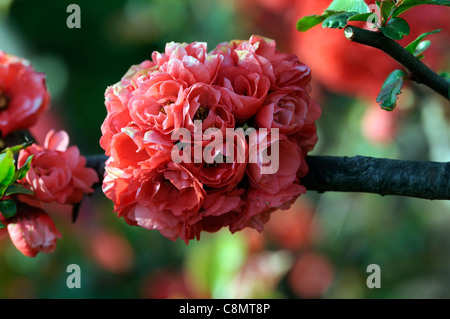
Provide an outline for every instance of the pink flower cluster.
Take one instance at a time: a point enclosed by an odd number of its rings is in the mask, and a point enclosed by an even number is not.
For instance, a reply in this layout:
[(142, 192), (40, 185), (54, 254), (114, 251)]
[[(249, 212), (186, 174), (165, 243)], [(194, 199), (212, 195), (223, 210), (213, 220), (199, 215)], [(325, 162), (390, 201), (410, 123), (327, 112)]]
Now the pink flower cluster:
[(99, 180), (97, 174), (93, 169), (85, 167), (86, 159), (80, 155), (78, 148), (74, 146), (68, 147), (69, 141), (68, 134), (64, 131), (55, 132), (51, 130), (47, 135), (43, 146), (35, 144), (19, 152), (18, 167), (22, 167), (30, 156), (33, 156), (30, 165), (30, 169), (23, 180), (18, 181), (33, 192), (33, 195), (20, 195), (14, 198), (17, 206), (17, 213), (13, 218), (5, 219), (0, 213), (0, 222), (7, 227), (10, 238), (18, 250), (28, 257), (35, 257), (38, 252), (51, 253), (56, 249), (56, 240), (62, 236), (54, 224), (52, 219), (42, 208), (42, 203), (74, 204), (80, 202), (84, 195), (93, 192), (92, 185)]
[[(164, 53), (154, 52), (151, 59), (131, 67), (118, 84), (107, 88), (105, 95), (108, 114), (102, 126), (101, 144), (108, 157), (102, 191), (115, 203), (115, 212), (129, 224), (157, 230), (172, 241), (180, 238), (186, 242), (195, 238), (199, 239), (201, 231), (214, 232), (226, 226), (233, 232), (252, 226), (261, 232), (272, 211), (287, 208), (305, 189), (300, 180), (309, 171), (304, 158), (317, 142), (315, 121), (320, 117), (320, 106), (310, 98), (310, 69), (294, 55), (279, 52), (274, 41), (253, 35), (248, 41), (234, 41), (220, 44), (208, 54), (206, 43), (167, 43)], [(223, 158), (228, 156), (231, 148), (235, 150), (235, 157), (222, 162), (176, 162), (171, 156), (175, 145), (185, 142), (184, 148), (197, 147), (194, 143), (174, 139), (177, 130), (184, 129), (195, 135), (200, 128), (194, 124), (196, 120), (202, 121), (201, 132), (214, 127), (226, 137), (230, 129), (253, 127), (258, 137), (256, 144), (247, 136), (233, 138), (233, 145), (225, 145), (216, 156)], [(268, 154), (275, 139), (279, 144), (279, 168), (274, 174), (264, 174), (264, 162), (251, 160), (249, 155), (254, 148), (263, 148)], [(271, 129), (277, 129), (280, 137), (271, 136)], [(264, 145), (258, 141), (267, 141)]]
[[(20, 183), (23, 187), (32, 191), (33, 195), (26, 195), (14, 194), (0, 198), (0, 200), (10, 200), (15, 203), (17, 210), (14, 216), (5, 219), (4, 212), (0, 211), (0, 233), (6, 230), (17, 249), (27, 256), (34, 257), (39, 252), (49, 253), (53, 252), (56, 246), (56, 241), (61, 235), (54, 224), (51, 218), (42, 208), (42, 203), (56, 202), (62, 204), (74, 204), (80, 202), (84, 194), (93, 192), (92, 185), (99, 180), (96, 171), (86, 167), (86, 159), (80, 155), (78, 148), (74, 146), (69, 147), (69, 135), (63, 131), (55, 132), (51, 130), (47, 135), (44, 145), (34, 144), (20, 151), (17, 163), (17, 168), (24, 166), (31, 155), (30, 169), (22, 180), (14, 181)], [(0, 50), (0, 128), (1, 148), (15, 145), (5, 145), (5, 138), (12, 132), (23, 129), (28, 129), (36, 123), (40, 115), (49, 108), (50, 96), (45, 83), (45, 74), (36, 72), (28, 61), (14, 56), (8, 55)]]

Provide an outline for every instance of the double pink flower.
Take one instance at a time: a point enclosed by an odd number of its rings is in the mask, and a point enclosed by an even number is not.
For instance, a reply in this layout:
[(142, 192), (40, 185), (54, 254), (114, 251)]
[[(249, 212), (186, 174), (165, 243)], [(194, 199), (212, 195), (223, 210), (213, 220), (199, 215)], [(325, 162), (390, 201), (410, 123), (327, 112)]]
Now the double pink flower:
[[(157, 230), (170, 239), (182, 238), (186, 243), (191, 239), (200, 237), (201, 231), (215, 231), (228, 226), (232, 232), (248, 227), (260, 229), (274, 210), (288, 208), (291, 202), (306, 190), (299, 180), (308, 172), (304, 158), (317, 141), (315, 122), (320, 117), (320, 107), (310, 96), (310, 70), (293, 55), (278, 52), (274, 40), (253, 36), (247, 41), (235, 41), (220, 44), (209, 54), (205, 43), (167, 43), (164, 53), (153, 52), (151, 60), (132, 67), (120, 82), (107, 88), (105, 95), (108, 114), (102, 126), (101, 144), (109, 158), (103, 185), (104, 193), (115, 203), (115, 211), (130, 224)], [(249, 137), (235, 138), (230, 145), (211, 139), (217, 147), (213, 157), (225, 159), (223, 163), (174, 161), (173, 152), (181, 145), (184, 150), (188, 149), (192, 160), (195, 148), (205, 149), (205, 142), (199, 145), (176, 134), (182, 128), (194, 135), (200, 132), (194, 121), (202, 121), (202, 134), (213, 128), (220, 131), (225, 139), (228, 129), (252, 127), (256, 129), (279, 129), (279, 170), (265, 176), (262, 162), (249, 161), (249, 150), (261, 148), (271, 153), (271, 144), (256, 143)]]

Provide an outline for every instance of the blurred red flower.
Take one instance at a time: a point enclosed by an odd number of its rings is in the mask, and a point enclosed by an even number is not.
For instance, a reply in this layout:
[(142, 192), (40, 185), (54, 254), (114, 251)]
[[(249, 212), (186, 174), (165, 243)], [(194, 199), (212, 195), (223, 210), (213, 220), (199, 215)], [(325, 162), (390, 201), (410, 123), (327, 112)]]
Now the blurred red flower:
[(266, 225), (265, 232), (267, 239), (274, 242), (281, 247), (289, 250), (294, 251), (311, 244), (313, 235), (319, 229), (312, 222), (314, 212), (306, 198), (301, 198), (294, 203), (289, 209), (278, 214), (272, 214), (270, 220)]
[(107, 230), (96, 230), (91, 237), (89, 242), (91, 255), (96, 263), (102, 268), (113, 273), (123, 273), (128, 271), (134, 266), (134, 252), (132, 247), (126, 238), (113, 231)]
[(1, 135), (4, 137), (13, 131), (23, 129), (27, 129), (36, 123), (39, 116), (48, 109), (50, 101), (50, 96), (45, 83), (45, 75), (35, 71), (28, 61), (17, 57), (8, 55), (4, 52), (0, 50), (0, 127)]
[(176, 299), (197, 298), (191, 291), (182, 273), (177, 272), (168, 270), (161, 270), (154, 273), (147, 277), (143, 283), (141, 290), (141, 297), (148, 299)]
[(332, 283), (334, 278), (334, 272), (332, 264), (322, 255), (316, 252), (307, 252), (300, 255), (295, 262), (288, 276), (288, 280), (291, 288), (296, 295), (302, 298), (317, 298), (323, 295), (328, 290)]

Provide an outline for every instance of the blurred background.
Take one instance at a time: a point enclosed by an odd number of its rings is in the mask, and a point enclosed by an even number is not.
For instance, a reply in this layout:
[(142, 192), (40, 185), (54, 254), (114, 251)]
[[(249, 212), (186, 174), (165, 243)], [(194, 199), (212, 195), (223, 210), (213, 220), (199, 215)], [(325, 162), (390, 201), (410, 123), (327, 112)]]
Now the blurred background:
[[(352, 193), (317, 193), (312, 191), (303, 196), (287, 211), (275, 212), (262, 234), (250, 229), (231, 235), (227, 229), (214, 234), (202, 234), (202, 240), (185, 245), (181, 240), (173, 243), (157, 232), (129, 226), (112, 212), (111, 204), (99, 190), (82, 203), (78, 220), (72, 225), (70, 208), (50, 205), (47, 210), (63, 235), (54, 254), (27, 258), (14, 248), (8, 237), (0, 239), (0, 298), (450, 298), (450, 202)], [(40, 142), (50, 128), (65, 129), (84, 155), (103, 153), (99, 143), (101, 124), (106, 114), (103, 94), (107, 86), (118, 82), (131, 65), (150, 59), (153, 51), (163, 51), (166, 42), (206, 41), (211, 49), (221, 42), (236, 39), (248, 39), (253, 33), (276, 39), (279, 50), (296, 54), (312, 69), (314, 98), (322, 105), (322, 116), (318, 123), (319, 142), (312, 154), (343, 156), (359, 155), (414, 160), (450, 161), (450, 115), (448, 102), (426, 88), (417, 86), (405, 87), (395, 112), (381, 111), (374, 100), (386, 76), (396, 67), (396, 63), (382, 53), (347, 41), (339, 30), (324, 30), (319, 26), (301, 35), (295, 28), (296, 20), (305, 15), (322, 13), (331, 0), (133, 0), (110, 1), (22, 0), (0, 0), (0, 50), (29, 59), (37, 71), (45, 72), (52, 99), (51, 109), (32, 130)], [(433, 42), (423, 61), (438, 71), (450, 69), (450, 10), (444, 7), (425, 6), (411, 10), (403, 16), (410, 22), (412, 32), (403, 43), (408, 43), (421, 33), (441, 28), (443, 32), (428, 37)], [(66, 6), (75, 2), (81, 7), (81, 29), (68, 29)], [(381, 289), (370, 289), (366, 286), (367, 266), (375, 263), (381, 267)], [(68, 289), (66, 267), (77, 263), (81, 268), (81, 289)]]

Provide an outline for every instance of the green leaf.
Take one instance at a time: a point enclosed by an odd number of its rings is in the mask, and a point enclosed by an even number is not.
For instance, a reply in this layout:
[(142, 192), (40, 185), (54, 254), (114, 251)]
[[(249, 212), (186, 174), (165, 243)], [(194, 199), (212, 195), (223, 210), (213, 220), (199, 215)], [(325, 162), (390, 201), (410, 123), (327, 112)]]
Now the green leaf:
[(322, 26), (325, 28), (337, 28), (341, 29), (345, 27), (347, 24), (348, 19), (353, 16), (359, 14), (356, 12), (343, 12), (341, 13), (335, 14), (328, 17), (323, 21)]
[(7, 227), (5, 226), (7, 225), (4, 225), (1, 221), (0, 224), (0, 229)]
[(306, 16), (298, 20), (296, 27), (298, 31), (304, 32), (317, 25), (323, 22), (326, 18), (325, 16), (321, 15), (309, 15), (311, 16)]
[(385, 27), (381, 27), (380, 30), (384, 35), (392, 39), (397, 40), (401, 40), (404, 36), (409, 34), (410, 33), (410, 29), (408, 23), (402, 18), (400, 18), (396, 17), (398, 18), (393, 18), (389, 20)]
[(306, 16), (302, 18), (298, 21), (296, 26), (298, 31), (304, 32), (317, 25), (321, 23), (328, 17), (335, 14), (340, 13), (337, 11), (327, 10), (326, 9), (322, 15), (314, 15)]
[(422, 40), (429, 35), (440, 32), (441, 30), (442, 29), (438, 29), (428, 32), (424, 33), (420, 35), (413, 41), (405, 47), (406, 50), (412, 54), (415, 55), (415, 52), (417, 47)]
[(30, 170), (32, 160), (34, 155), (30, 155), (27, 159), (25, 163), (16, 171), (14, 180), (20, 180), (24, 178), (29, 170)]
[(401, 92), (402, 87), (404, 82), (405, 73), (401, 70), (395, 70), (389, 75), (382, 86), (381, 90), (376, 100), (380, 104), (381, 108), (388, 111), (392, 111), (396, 106), (397, 97)]
[(362, 13), (364, 14), (359, 14), (351, 16), (348, 20), (349, 21), (367, 21), (370, 16), (375, 13)]
[(12, 195), (13, 194), (22, 194), (33, 195), (34, 193), (32, 190), (25, 188), (23, 185), (15, 183), (11, 185), (10, 185), (6, 188), (5, 195), (8, 196)]
[(17, 208), (15, 202), (11, 200), (5, 200), (1, 202), (0, 203), (0, 213), (7, 219), (12, 217), (16, 214)]
[(414, 53), (414, 57), (415, 55), (416, 57), (422, 55), (423, 52), (431, 45), (431, 41), (429, 40), (425, 40), (421, 42), (420, 42), (417, 47)]
[(432, 5), (437, 5), (450, 6), (450, 1), (448, 0), (404, 0), (394, 11), (392, 15), (394, 17), (396, 17), (407, 10), (416, 6), (421, 5), (431, 4)]
[(3, 196), (3, 192), (1, 192), (3, 188), (5, 188), (13, 182), (15, 170), (13, 153), (12, 153), (10, 149), (6, 149), (4, 152), (0, 153), (0, 197)]
[(392, 0), (385, 0), (381, 2), (380, 10), (382, 19), (386, 22), (389, 18), (395, 9), (395, 2)]
[(33, 144), (33, 141), (27, 141), (23, 143), (22, 144), (11, 147), (9, 147), (12, 153), (17, 153)]
[(368, 5), (362, 0), (334, 0), (327, 9), (328, 10), (341, 11), (351, 12), (355, 12), (360, 14), (365, 13), (369, 13), (370, 11)]

